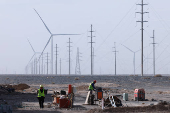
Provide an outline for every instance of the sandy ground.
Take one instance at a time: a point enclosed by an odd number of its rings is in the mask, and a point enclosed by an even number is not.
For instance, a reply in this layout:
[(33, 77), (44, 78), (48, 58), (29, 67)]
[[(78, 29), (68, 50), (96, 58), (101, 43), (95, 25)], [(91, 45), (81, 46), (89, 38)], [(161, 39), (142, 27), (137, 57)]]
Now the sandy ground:
[[(68, 76), (59, 77), (51, 76), (44, 76), (40, 77), (34, 76), (1, 76), (0, 84), (16, 84), (23, 83), (27, 84), (31, 87), (30, 88), (22, 90), (17, 90), (16, 92), (12, 93), (0, 93), (1, 94), (0, 99), (0, 103), (3, 104), (6, 102), (7, 104), (12, 105), (13, 109), (13, 113), (44, 113), (48, 112), (53, 113), (53, 112), (58, 113), (68, 113), (73, 112), (77, 113), (84, 112), (90, 112), (92, 113), (91, 109), (101, 109), (100, 105), (92, 105), (94, 106), (87, 105), (83, 105), (88, 91), (88, 87), (89, 83), (93, 80), (97, 80), (96, 87), (102, 87), (104, 91), (104, 98), (107, 98), (108, 96), (105, 92), (105, 91), (109, 91), (111, 96), (112, 95), (121, 95), (124, 93), (128, 93), (129, 97), (129, 101), (126, 101), (126, 102), (122, 100), (122, 96), (119, 97), (122, 101), (124, 107), (141, 106), (157, 105), (159, 101), (163, 101), (170, 102), (170, 89), (169, 91), (170, 83), (170, 77), (144, 77), (126, 76), (122, 77), (118, 76), (111, 76), (107, 77), (103, 76), (75, 76)], [(72, 84), (72, 85), (77, 87), (77, 93), (75, 93), (74, 108), (70, 109), (64, 109), (66, 108), (61, 109), (60, 110), (58, 106), (52, 105), (49, 109), (47, 106), (48, 103), (52, 103), (52, 99), (51, 95), (53, 94), (53, 91), (58, 91), (63, 90), (68, 91), (68, 84)], [(48, 89), (48, 94), (46, 95), (45, 102), (45, 107), (44, 109), (40, 109), (38, 103), (38, 101), (36, 97), (37, 96), (36, 92), (40, 84), (43, 84), (45, 89)], [(137, 102), (133, 100), (134, 98), (134, 89), (136, 88), (144, 88), (146, 93), (145, 97), (149, 100), (147, 101), (143, 101)]]

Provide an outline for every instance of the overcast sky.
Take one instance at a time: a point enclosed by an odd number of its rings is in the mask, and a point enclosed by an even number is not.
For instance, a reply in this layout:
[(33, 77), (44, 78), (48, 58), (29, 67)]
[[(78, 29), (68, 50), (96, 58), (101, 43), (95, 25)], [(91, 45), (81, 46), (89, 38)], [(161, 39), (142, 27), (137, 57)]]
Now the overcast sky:
[[(49, 33), (36, 13), (35, 14), (34, 8), (37, 10), (52, 33), (77, 33), (82, 35), (77, 36), (54, 36), (54, 46), (58, 43), (58, 68), (59, 66), (59, 60), (61, 57), (62, 65), (62, 74), (68, 74), (68, 39), (70, 37), (72, 42), (71, 62), (71, 73), (75, 74), (77, 48), (78, 46), (81, 53), (80, 64), (82, 74), (90, 74), (90, 36), (89, 32), (91, 23), (93, 26), (94, 34), (93, 42), (94, 40), (94, 51), (95, 55), (94, 60), (94, 74), (114, 74), (114, 59), (115, 57), (113, 52), (114, 42), (116, 42), (117, 52), (117, 74), (133, 74), (133, 58), (134, 54), (121, 45), (125, 45), (133, 51), (138, 51), (136, 54), (136, 73), (140, 75), (141, 55), (141, 45), (141, 24), (135, 22), (140, 20), (142, 15), (134, 13), (141, 11), (141, 6), (135, 5), (142, 2), (139, 0), (0, 0), (0, 73), (18, 73), (25, 73), (25, 68), (34, 53), (31, 48), (27, 40), (28, 38), (36, 52), (42, 52), (42, 51), (50, 36)], [(144, 15), (144, 20), (149, 21), (144, 24), (144, 74), (153, 74), (153, 57), (152, 38), (151, 40), (153, 30), (155, 30), (155, 40), (157, 44), (156, 47), (156, 73), (166, 74), (170, 74), (170, 51), (169, 53), (170, 45), (170, 18), (169, 14), (170, 10), (169, 6), (170, 2), (169, 0), (144, 0), (144, 3), (148, 3), (148, 5), (144, 7), (144, 11), (150, 13)], [(45, 51), (46, 52), (50, 53), (51, 44), (50, 42)], [(29, 73), (31, 68), (29, 64)], [(55, 53), (54, 55), (54, 62), (55, 60)]]

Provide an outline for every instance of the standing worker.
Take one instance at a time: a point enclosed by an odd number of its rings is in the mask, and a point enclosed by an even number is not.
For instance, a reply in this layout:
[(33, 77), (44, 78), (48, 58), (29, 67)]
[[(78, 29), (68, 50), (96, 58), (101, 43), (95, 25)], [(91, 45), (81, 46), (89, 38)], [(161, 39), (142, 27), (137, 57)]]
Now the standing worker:
[(40, 85), (40, 89), (38, 89), (37, 94), (38, 92), (38, 96), (37, 97), (39, 101), (40, 108), (44, 108), (44, 104), (43, 106), (45, 95), (43, 85)]
[(96, 82), (96, 80), (94, 80), (91, 84), (90, 82), (89, 89), (91, 95), (92, 93), (92, 91), (97, 89), (94, 87), (96, 86), (94, 86)]

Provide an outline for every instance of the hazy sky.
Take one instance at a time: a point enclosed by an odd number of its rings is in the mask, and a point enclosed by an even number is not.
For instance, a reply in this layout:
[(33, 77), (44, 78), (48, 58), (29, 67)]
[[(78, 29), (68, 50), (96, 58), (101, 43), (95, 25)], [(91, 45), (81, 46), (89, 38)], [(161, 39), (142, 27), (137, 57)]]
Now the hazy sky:
[[(54, 45), (58, 44), (59, 49), (58, 58), (62, 60), (62, 74), (68, 74), (68, 39), (70, 37), (72, 42), (71, 63), (71, 74), (75, 73), (76, 60), (77, 46), (82, 54), (80, 65), (82, 74), (90, 74), (90, 40), (89, 35), (90, 25), (93, 24), (94, 36), (93, 40), (95, 41), (94, 46), (94, 51), (95, 55), (94, 62), (94, 74), (114, 74), (114, 55), (113, 50), (114, 42), (116, 42), (117, 50), (117, 72), (119, 74), (133, 74), (133, 53), (121, 45), (123, 44), (135, 52), (141, 49), (141, 24), (135, 22), (140, 20), (142, 15), (134, 13), (141, 11), (141, 7), (136, 5), (137, 3), (141, 3), (141, 0), (0, 0), (0, 73), (25, 73), (25, 68), (34, 53), (31, 48), (27, 40), (28, 38), (33, 46), (36, 52), (42, 52), (42, 51), (50, 36), (50, 35), (33, 9), (34, 8), (38, 11), (52, 33), (78, 33), (83, 35), (76, 36), (54, 36)], [(144, 14), (144, 20), (145, 20), (150, 22), (144, 24), (144, 70), (144, 74), (152, 74), (153, 70), (152, 39), (151, 40), (153, 30), (155, 30), (155, 40), (157, 44), (156, 47), (156, 73), (166, 74), (170, 74), (170, 51), (169, 53), (170, 45), (170, 18), (169, 14), (170, 10), (169, 6), (170, 2), (169, 0), (144, 0), (144, 3), (148, 3), (150, 5), (144, 6), (144, 11), (149, 12), (149, 14)], [(141, 53), (140, 51), (136, 53), (136, 73), (140, 74)], [(51, 44), (50, 42), (45, 51), (50, 53)], [(55, 53), (54, 55), (54, 62), (55, 60)]]

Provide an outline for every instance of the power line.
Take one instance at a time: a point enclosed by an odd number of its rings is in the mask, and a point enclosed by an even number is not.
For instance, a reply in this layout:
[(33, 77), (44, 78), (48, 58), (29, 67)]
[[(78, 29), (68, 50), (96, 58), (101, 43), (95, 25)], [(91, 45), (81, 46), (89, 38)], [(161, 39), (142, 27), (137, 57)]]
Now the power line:
[(129, 11), (128, 9), (128, 11), (125, 15), (114, 28), (110, 33), (103, 41), (97, 48), (96, 50), (98, 50), (105, 42), (115, 30), (125, 18), (133, 8), (135, 5), (135, 3), (130, 9)]

